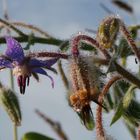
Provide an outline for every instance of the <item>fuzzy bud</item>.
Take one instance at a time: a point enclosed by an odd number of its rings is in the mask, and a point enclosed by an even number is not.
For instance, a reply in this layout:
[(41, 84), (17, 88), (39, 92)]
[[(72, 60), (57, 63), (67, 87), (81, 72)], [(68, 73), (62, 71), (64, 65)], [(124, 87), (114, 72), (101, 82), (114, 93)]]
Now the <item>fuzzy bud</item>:
[(17, 96), (15, 94), (12, 90), (8, 89), (5, 88), (1, 86), (0, 89), (0, 103), (4, 108), (15, 125), (18, 126), (21, 124), (21, 112)]
[(116, 38), (117, 34), (119, 31), (119, 22), (118, 18), (112, 16), (105, 18), (101, 23), (98, 29), (97, 39), (99, 43), (100, 41), (100, 45), (104, 47), (105, 48), (111, 48)]

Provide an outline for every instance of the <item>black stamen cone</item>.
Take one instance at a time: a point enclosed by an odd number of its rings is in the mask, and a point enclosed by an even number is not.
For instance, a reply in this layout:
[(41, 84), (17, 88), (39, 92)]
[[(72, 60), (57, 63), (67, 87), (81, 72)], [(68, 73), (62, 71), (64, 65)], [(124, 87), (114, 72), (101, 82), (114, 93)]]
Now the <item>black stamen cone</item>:
[(20, 86), (20, 93), (23, 94), (22, 91), (22, 86)]
[(26, 81), (27, 77), (25, 75), (22, 79), (22, 94), (26, 93), (25, 92), (26, 86)]
[(25, 93), (26, 85), (23, 85), (22, 88), (22, 94), (24, 94)]
[(29, 86), (30, 79), (28, 75), (27, 78), (27, 86)]
[(18, 85), (20, 89), (20, 93), (22, 94), (23, 93), (22, 86), (22, 78), (23, 80), (22, 76), (19, 76), (17, 80), (18, 81)]

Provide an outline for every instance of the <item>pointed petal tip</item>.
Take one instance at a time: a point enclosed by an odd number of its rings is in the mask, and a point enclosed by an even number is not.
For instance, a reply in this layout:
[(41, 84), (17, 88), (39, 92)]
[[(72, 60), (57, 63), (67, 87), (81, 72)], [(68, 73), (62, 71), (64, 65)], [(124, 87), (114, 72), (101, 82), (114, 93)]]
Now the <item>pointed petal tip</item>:
[(46, 77), (47, 75), (51, 81), (51, 85), (53, 89), (54, 87), (54, 82), (53, 78), (49, 75), (47, 73)]
[(7, 45), (7, 49), (5, 53), (5, 55), (9, 57), (11, 59), (20, 63), (24, 58), (24, 53), (22, 48), (20, 44), (17, 40), (10, 36), (5, 36), (6, 43)]
[(40, 68), (34, 68), (32, 71), (32, 73), (37, 73), (47, 76), (51, 81), (52, 88), (54, 88), (54, 82), (53, 78), (49, 75), (48, 74), (44, 69)]

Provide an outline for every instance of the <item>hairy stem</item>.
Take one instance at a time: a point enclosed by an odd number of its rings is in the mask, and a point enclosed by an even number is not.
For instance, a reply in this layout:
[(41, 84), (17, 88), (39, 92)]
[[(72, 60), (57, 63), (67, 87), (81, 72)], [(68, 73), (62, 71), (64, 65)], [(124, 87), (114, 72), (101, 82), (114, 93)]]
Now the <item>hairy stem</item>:
[[(96, 128), (97, 138), (100, 140), (100, 139), (105, 140), (106, 140), (106, 139), (103, 126), (102, 119), (102, 107), (98, 105), (96, 111)], [(117, 81), (121, 79), (122, 77), (123, 79), (123, 77), (119, 75), (115, 75), (117, 76), (112, 77), (103, 88), (103, 89), (99, 97), (98, 102), (101, 104), (103, 104), (103, 100), (104, 96), (108, 93), (108, 91), (112, 85), (113, 84)]]
[(82, 41), (82, 40), (87, 42), (88, 43), (89, 43), (101, 51), (107, 60), (109, 60), (111, 57), (106, 49), (99, 45), (99, 43), (94, 39), (86, 35), (79, 35), (74, 38), (73, 39), (71, 42), (72, 48), (72, 53), (78, 55), (79, 54), (78, 45), (79, 47), (79, 42)]
[(124, 35), (124, 36), (128, 42), (130, 46), (131, 47), (133, 52), (134, 52), (137, 57), (140, 63), (140, 49), (138, 49), (135, 43), (135, 42), (132, 37), (130, 33), (127, 29), (124, 23), (120, 20), (119, 19), (120, 23), (120, 29)]
[(56, 57), (64, 59), (68, 59), (69, 55), (62, 53), (48, 52), (37, 52), (33, 53), (30, 53), (29, 56), (34, 57)]
[(105, 140), (105, 135), (102, 121), (102, 107), (98, 106), (96, 110), (96, 135), (98, 140), (103, 139), (101, 140)]

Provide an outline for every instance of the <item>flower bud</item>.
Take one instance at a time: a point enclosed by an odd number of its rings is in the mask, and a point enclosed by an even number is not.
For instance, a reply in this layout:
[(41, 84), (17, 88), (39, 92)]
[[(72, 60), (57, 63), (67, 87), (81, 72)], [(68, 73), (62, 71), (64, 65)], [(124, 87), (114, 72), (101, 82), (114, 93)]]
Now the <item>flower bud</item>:
[(4, 108), (15, 125), (19, 126), (21, 122), (21, 113), (19, 104), (18, 99), (14, 92), (12, 90), (4, 88), (5, 87), (0, 86), (0, 103)]
[(70, 102), (70, 103), (73, 108), (77, 113), (88, 130), (92, 130), (94, 127), (94, 120), (91, 108), (90, 106), (92, 100), (93, 101), (96, 103), (98, 103), (99, 92), (100, 88), (100, 82), (101, 84), (100, 77), (101, 71), (94, 65), (92, 57), (88, 56), (84, 57), (80, 55), (77, 56), (72, 56), (70, 59), (70, 67), (71, 85), (71, 90), (70, 92), (72, 93), (69, 98)]
[(97, 39), (101, 46), (103, 46), (105, 48), (112, 48), (112, 46), (116, 38), (117, 34), (119, 30), (119, 20), (115, 17), (111, 16), (106, 18), (101, 22), (101, 23), (98, 29)]

